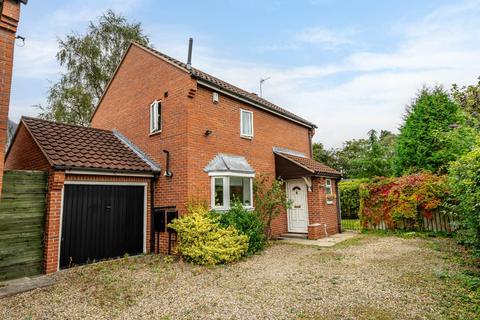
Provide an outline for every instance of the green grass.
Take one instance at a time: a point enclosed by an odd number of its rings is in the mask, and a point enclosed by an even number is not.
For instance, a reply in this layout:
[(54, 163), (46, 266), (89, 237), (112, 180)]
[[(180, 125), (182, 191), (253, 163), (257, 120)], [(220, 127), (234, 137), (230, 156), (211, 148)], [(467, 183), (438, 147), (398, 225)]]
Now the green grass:
[(360, 220), (358, 219), (342, 219), (341, 223), (342, 225), (342, 229), (345, 230), (359, 230), (361, 229)]

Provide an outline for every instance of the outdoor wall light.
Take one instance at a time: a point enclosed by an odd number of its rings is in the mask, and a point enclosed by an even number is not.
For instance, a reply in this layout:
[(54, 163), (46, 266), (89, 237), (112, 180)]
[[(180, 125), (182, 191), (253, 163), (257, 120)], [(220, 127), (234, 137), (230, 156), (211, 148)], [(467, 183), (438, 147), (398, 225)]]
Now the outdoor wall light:
[(204, 134), (206, 138), (207, 137), (209, 136), (213, 133), (212, 130), (207, 129)]

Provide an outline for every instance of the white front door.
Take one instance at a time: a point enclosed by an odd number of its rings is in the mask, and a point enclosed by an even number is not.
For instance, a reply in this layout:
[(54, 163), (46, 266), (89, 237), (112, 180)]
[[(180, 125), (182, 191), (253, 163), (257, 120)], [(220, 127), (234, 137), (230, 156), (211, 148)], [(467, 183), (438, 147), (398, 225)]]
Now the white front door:
[(288, 231), (290, 232), (307, 233), (308, 221), (307, 191), (307, 187), (304, 180), (289, 180), (286, 185), (287, 191), (287, 195), (291, 203), (291, 207), (287, 210), (288, 220)]

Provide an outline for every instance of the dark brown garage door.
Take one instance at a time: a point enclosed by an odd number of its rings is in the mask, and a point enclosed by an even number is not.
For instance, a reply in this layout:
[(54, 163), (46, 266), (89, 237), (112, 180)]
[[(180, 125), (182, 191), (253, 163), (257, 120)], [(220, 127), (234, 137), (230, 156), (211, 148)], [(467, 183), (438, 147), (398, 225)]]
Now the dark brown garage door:
[(60, 265), (61, 269), (71, 266), (121, 256), (125, 254), (133, 255), (143, 252), (144, 186), (93, 185), (85, 185), (65, 184), (62, 220)]

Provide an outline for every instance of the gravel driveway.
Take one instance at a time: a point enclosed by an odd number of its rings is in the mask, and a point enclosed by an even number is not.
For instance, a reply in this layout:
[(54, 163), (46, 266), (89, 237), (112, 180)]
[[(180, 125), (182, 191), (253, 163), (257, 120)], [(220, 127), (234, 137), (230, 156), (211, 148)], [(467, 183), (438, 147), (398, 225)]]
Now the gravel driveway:
[(133, 257), (76, 268), (54, 274), (60, 280), (52, 287), (36, 290), (0, 300), (0, 319), (255, 319), (433, 319), (459, 318), (474, 319), (473, 301), (463, 299), (468, 293), (460, 280), (463, 268), (451, 253), (458, 249), (451, 239), (434, 239), (387, 237), (361, 235), (355, 238), (331, 248), (306, 247), (287, 244), (274, 244), (261, 254), (231, 265), (211, 268), (200, 267), (158, 256)]

